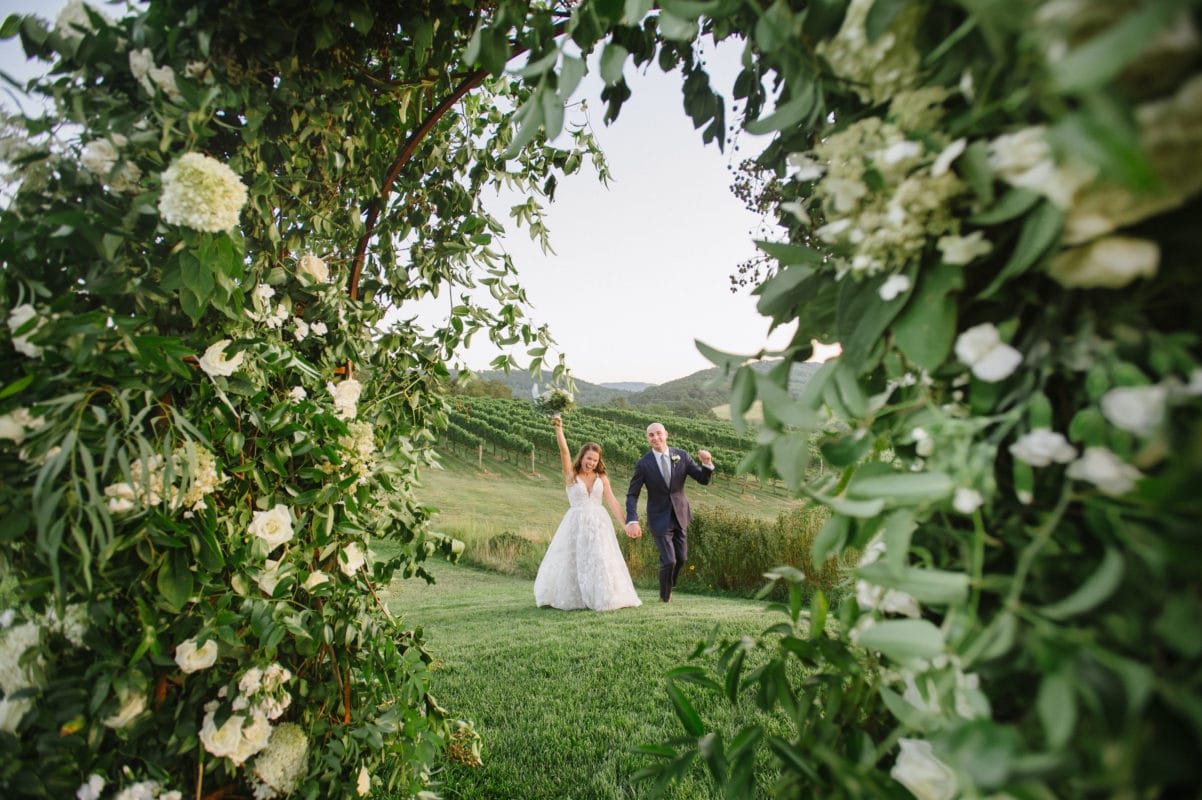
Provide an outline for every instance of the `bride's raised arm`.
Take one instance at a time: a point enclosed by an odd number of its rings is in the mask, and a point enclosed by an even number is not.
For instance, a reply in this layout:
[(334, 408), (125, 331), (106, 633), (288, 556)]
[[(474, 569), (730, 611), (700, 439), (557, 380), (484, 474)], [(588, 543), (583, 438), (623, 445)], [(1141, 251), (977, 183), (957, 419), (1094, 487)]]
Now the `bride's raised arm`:
[(575, 478), (573, 469), (571, 456), (562, 427), (562, 417), (552, 417), (552, 423), (555, 428), (563, 472), (565, 479), (565, 483), (571, 484)]

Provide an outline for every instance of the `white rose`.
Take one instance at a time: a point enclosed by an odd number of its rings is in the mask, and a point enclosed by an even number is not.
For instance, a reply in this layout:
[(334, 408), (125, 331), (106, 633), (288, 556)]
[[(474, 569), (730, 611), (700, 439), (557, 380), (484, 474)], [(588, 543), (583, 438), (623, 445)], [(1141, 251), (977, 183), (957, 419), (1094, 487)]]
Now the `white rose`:
[(317, 283), (326, 283), (329, 279), (329, 271), (325, 261), (320, 258), (307, 253), (299, 259), (297, 271), (298, 275), (305, 275)]
[(356, 542), (352, 542), (343, 549), (340, 559), (340, 568), (343, 573), (349, 577), (353, 577), (365, 563), (366, 557), (360, 545)]
[(1109, 390), (1100, 399), (1101, 410), (1106, 419), (1116, 426), (1126, 431), (1144, 436), (1151, 434), (1158, 428), (1164, 419), (1166, 402), (1168, 397), (1168, 389), (1163, 386), (1146, 386), (1142, 387), (1121, 387)]
[(12, 344), (17, 351), (30, 358), (41, 358), (42, 351), (41, 347), (30, 343), (27, 338), (43, 326), (44, 320), (40, 321), (31, 329), (19, 335), (15, 333), (31, 320), (39, 316), (35, 308), (29, 303), (18, 305), (11, 310), (7, 323), (12, 335)]
[(362, 385), (356, 379), (350, 378), (337, 384), (327, 383), (327, 388), (333, 397), (333, 401), (339, 415), (345, 419), (355, 419), (357, 414), (357, 403), (362, 391)]
[(145, 692), (134, 690), (123, 690), (118, 693), (122, 704), (113, 715), (103, 720), (103, 724), (109, 728), (118, 729), (125, 728), (147, 708), (147, 698)]
[(190, 638), (179, 644), (176, 649), (175, 661), (184, 673), (191, 673), (209, 668), (216, 662), (218, 651), (216, 640), (208, 640), (198, 649), (195, 638)]
[(371, 778), (366, 765), (362, 765), (358, 775), (356, 789), (359, 796), (365, 796), (370, 792), (371, 784)]
[(118, 158), (118, 151), (111, 141), (102, 138), (91, 141), (82, 148), (80, 162), (86, 170), (99, 177), (106, 178), (112, 170)]
[(266, 562), (264, 571), (259, 576), (256, 580), (258, 586), (267, 596), (272, 596), (282, 576), (279, 570), (280, 559), (274, 561), (269, 559)]
[(1012, 347), (1001, 342), (998, 330), (992, 323), (982, 323), (963, 332), (956, 338), (955, 351), (957, 358), (970, 367), (974, 375), (982, 381), (995, 382), (1002, 380), (1012, 374), (1022, 361), (1022, 354)]
[(92, 774), (85, 783), (81, 784), (76, 793), (77, 800), (99, 800), (106, 782), (104, 778), (97, 774)]
[(306, 579), (303, 585), (304, 590), (310, 591), (317, 586), (327, 583), (330, 580), (328, 575), (322, 571), (318, 570), (311, 573)]
[(1010, 445), (1009, 450), (1014, 457), (1034, 467), (1045, 467), (1053, 463), (1068, 463), (1077, 457), (1077, 451), (1062, 434), (1045, 428), (1038, 428), (1028, 432)]
[(291, 540), (293, 535), (292, 521), (288, 507), (282, 504), (277, 504), (271, 510), (254, 512), (252, 521), (249, 526), (248, 531), (251, 535), (263, 539), (272, 549)]
[(241, 739), (236, 746), (234, 752), (229, 755), (230, 760), (237, 764), (241, 764), (267, 746), (271, 735), (272, 727), (265, 714), (261, 711), (256, 710), (253, 714), (251, 722), (243, 726)]
[(223, 757), (228, 757), (235, 753), (242, 739), (242, 729), (244, 717), (237, 714), (230, 715), (219, 729), (214, 722), (214, 711), (209, 711), (204, 718), (199, 736), (206, 750), (214, 756)]
[(1121, 460), (1109, 449), (1101, 447), (1087, 447), (1082, 457), (1068, 466), (1066, 474), (1069, 478), (1093, 483), (1105, 494), (1112, 496), (1120, 496), (1129, 492), (1142, 475), (1137, 469)]
[(890, 773), (891, 777), (903, 785), (919, 800), (951, 800), (958, 793), (958, 784), (954, 772), (934, 755), (931, 744), (924, 740), (900, 738), (900, 753)]
[(225, 348), (231, 343), (231, 339), (221, 339), (209, 346), (199, 360), (199, 364), (203, 371), (212, 377), (221, 376), (227, 377), (231, 375), (240, 367), (245, 356), (245, 351), (240, 351), (231, 357), (226, 356)]
[(1070, 288), (1120, 288), (1141, 277), (1151, 278), (1157, 273), (1160, 259), (1159, 245), (1152, 241), (1127, 237), (1111, 236), (1095, 240), (1086, 246), (1066, 249), (1055, 256), (1049, 265), (1048, 272), (1051, 277), (1063, 286)]
[(258, 691), (262, 686), (263, 670), (258, 667), (251, 667), (242, 675), (239, 681), (239, 690), (244, 694), (252, 694)]

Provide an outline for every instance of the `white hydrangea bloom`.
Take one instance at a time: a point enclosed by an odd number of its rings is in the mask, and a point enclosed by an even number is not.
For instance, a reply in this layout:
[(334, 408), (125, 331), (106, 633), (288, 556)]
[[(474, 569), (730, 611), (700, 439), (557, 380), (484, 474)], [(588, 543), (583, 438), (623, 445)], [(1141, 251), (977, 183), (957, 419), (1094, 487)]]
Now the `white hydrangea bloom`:
[(0, 690), (6, 695), (11, 695), (22, 690), (39, 686), (41, 682), (40, 674), (44, 664), (44, 659), (40, 653), (33, 659), (26, 658), (26, 652), (39, 646), (41, 641), (41, 627), (31, 621), (9, 627), (0, 633)]
[(106, 487), (104, 491), (105, 496), (109, 498), (106, 505), (110, 513), (116, 514), (129, 512), (135, 508), (135, 502), (137, 494), (133, 486), (125, 482), (120, 482)]
[(328, 331), (327, 325), (321, 321), (315, 321), (310, 324), (310, 330), (314, 335), (321, 336), (325, 336)]
[(71, 0), (62, 9), (55, 20), (53, 31), (61, 36), (72, 41), (82, 39), (87, 33), (91, 33), (96, 30), (85, 8), (102, 18), (107, 23), (111, 23), (111, 18), (96, 8), (79, 0)]
[(853, 0), (847, 7), (842, 26), (836, 36), (819, 44), (816, 51), (830, 63), (836, 74), (849, 80), (851, 86), (865, 103), (881, 102), (915, 83), (921, 64), (921, 55), (914, 44), (922, 16), (918, 6), (909, 5), (896, 18), (885, 33), (870, 43), (867, 36), (866, 23), (869, 12), (874, 4), (873, 0)]
[(310, 330), (310, 326), (301, 317), (293, 317), (293, 323), (295, 327), (294, 334), (295, 339), (299, 342), (301, 342), (308, 337)]
[(274, 288), (267, 284), (258, 284), (254, 290), (254, 296), (259, 300), (265, 303), (269, 300), (274, 297), (276, 293)]
[(1100, 399), (1101, 410), (1106, 419), (1119, 428), (1138, 435), (1145, 436), (1155, 432), (1164, 420), (1169, 391), (1166, 385), (1136, 387), (1120, 387), (1109, 390)]
[(962, 332), (957, 338), (955, 345), (955, 355), (971, 369), (974, 375), (981, 380), (988, 382), (998, 382), (1012, 374), (1022, 362), (1022, 354), (1014, 348), (1002, 342), (997, 327), (991, 323), (982, 323)]
[(175, 660), (177, 664), (184, 673), (192, 673), (209, 668), (216, 662), (218, 651), (217, 641), (210, 639), (198, 648), (195, 638), (189, 638), (177, 646), (175, 654)]
[(1112, 451), (1103, 447), (1087, 447), (1081, 458), (1070, 464), (1065, 473), (1071, 479), (1093, 483), (1100, 491), (1110, 496), (1122, 496), (1129, 492), (1142, 475), (1136, 468), (1118, 458)]
[(288, 795), (294, 790), (305, 771), (309, 745), (303, 729), (295, 723), (283, 723), (273, 730), (265, 748), (255, 759), (253, 767), (254, 775), (279, 795)]
[(919, 800), (951, 800), (958, 795), (958, 781), (954, 772), (935, 756), (931, 745), (928, 741), (901, 737), (899, 741), (900, 752), (896, 761), (890, 772), (891, 777), (903, 785)]
[(192, 152), (182, 155), (162, 174), (162, 193), (158, 207), (164, 221), (201, 231), (215, 233), (227, 230), (237, 225), (240, 213), (247, 199), (247, 189), (236, 174), (227, 166), (204, 154)]
[(1077, 457), (1077, 449), (1061, 434), (1046, 428), (1037, 428), (1026, 433), (1009, 446), (1009, 451), (1017, 459), (1035, 467), (1046, 467), (1053, 463), (1068, 463)]
[(253, 536), (263, 539), (270, 547), (274, 548), (291, 540), (294, 535), (291, 517), (288, 507), (283, 504), (276, 504), (271, 510), (253, 512), (253, 518), (248, 528), (248, 532)]
[(226, 355), (225, 350), (231, 343), (231, 339), (221, 339), (209, 346), (199, 360), (199, 364), (202, 370), (212, 377), (220, 376), (225, 377), (231, 376), (241, 365), (245, 356), (245, 351), (240, 351), (231, 357)]

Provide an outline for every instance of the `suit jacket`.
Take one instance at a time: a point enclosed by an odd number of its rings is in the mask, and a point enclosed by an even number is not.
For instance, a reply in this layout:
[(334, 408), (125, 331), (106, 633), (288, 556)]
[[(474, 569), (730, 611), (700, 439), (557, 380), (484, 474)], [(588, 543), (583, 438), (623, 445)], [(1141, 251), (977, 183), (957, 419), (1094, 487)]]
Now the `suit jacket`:
[(626, 497), (626, 518), (629, 523), (638, 520), (637, 507), (639, 495), (645, 485), (647, 492), (647, 508), (648, 526), (653, 534), (670, 531), (674, 517), (681, 530), (687, 532), (687, 527), (691, 519), (691, 510), (684, 492), (686, 477), (690, 477), (703, 485), (709, 483), (714, 469), (702, 466), (694, 461), (686, 451), (669, 447), (668, 452), (673, 459), (670, 483), (665, 483), (654, 451), (647, 452), (636, 464)]

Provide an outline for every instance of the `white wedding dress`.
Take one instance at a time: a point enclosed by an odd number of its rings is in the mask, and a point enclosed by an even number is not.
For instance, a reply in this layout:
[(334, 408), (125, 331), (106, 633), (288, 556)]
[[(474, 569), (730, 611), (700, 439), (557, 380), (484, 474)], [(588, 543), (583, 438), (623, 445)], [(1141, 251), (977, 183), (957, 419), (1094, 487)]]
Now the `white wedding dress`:
[(569, 509), (559, 526), (540, 565), (534, 585), (536, 605), (566, 610), (587, 609), (602, 611), (641, 605), (617, 541), (614, 527), (603, 501), (603, 484), (599, 478), (594, 482), (591, 494), (578, 476), (567, 490)]

